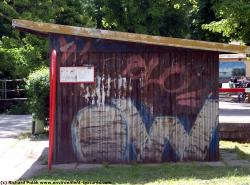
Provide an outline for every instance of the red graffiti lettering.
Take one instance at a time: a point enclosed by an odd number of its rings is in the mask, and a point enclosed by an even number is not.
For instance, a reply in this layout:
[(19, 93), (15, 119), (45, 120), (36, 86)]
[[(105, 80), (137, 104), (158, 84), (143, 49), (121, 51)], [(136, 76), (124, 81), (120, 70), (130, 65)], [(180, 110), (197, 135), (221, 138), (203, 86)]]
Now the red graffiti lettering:
[[(61, 60), (62, 64), (66, 64), (66, 62), (72, 55), (73, 57), (72, 61), (73, 65), (76, 65), (77, 57), (77, 45), (73, 42), (75, 41), (69, 42), (67, 42), (63, 36), (59, 38), (60, 46), (60, 50), (62, 53), (62, 55)], [(83, 49), (82, 48), (79, 54), (79, 57), (80, 61), (87, 60), (87, 53), (89, 50), (91, 46), (91, 42), (89, 40), (85, 45)]]
[(132, 79), (139, 79), (141, 78), (145, 80), (144, 85), (145, 86), (147, 86), (151, 84), (155, 84), (159, 85), (162, 89), (168, 92), (175, 93), (180, 92), (189, 87), (192, 81), (193, 76), (188, 76), (184, 79), (180, 85), (174, 88), (170, 85), (166, 85), (168, 84), (167, 82), (172, 75), (182, 75), (186, 74), (186, 70), (184, 66), (179, 64), (174, 65), (164, 69), (162, 73), (156, 78), (153, 78), (153, 72), (155, 68), (159, 65), (159, 60), (157, 56), (152, 57), (148, 63), (147, 65), (146, 61), (139, 55), (132, 55), (127, 59), (128, 63), (126, 67), (123, 71), (122, 73), (123, 75), (127, 75)]

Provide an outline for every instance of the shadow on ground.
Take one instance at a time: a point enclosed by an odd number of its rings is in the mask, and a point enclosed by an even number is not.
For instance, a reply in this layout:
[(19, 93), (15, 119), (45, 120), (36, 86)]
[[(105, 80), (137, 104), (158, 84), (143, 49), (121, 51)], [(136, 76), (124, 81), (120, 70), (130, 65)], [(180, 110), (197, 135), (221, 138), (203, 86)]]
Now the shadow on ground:
[(225, 153), (230, 155), (234, 155), (235, 159), (238, 160), (249, 160), (249, 164), (250, 162), (250, 154), (245, 152), (242, 150), (237, 146), (233, 147), (235, 148), (226, 148), (220, 149), (221, 153), (221, 158), (222, 156), (221, 160), (228, 161), (233, 159), (224, 159), (223, 156), (224, 158), (223, 154), (225, 154)]
[(47, 161), (48, 151), (48, 147), (44, 148), (44, 149), (39, 157), (25, 173), (21, 176), (20, 180), (23, 179), (27, 179), (31, 178), (36, 175), (39, 174), (40, 171), (44, 170), (47, 166)]

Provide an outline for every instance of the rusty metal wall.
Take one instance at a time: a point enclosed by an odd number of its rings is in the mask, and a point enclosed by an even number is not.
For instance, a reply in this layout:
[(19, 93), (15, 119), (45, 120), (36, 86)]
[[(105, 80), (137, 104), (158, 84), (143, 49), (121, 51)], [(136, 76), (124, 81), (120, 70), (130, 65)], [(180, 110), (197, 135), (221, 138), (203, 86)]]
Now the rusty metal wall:
[(57, 81), (56, 145), (55, 150), (56, 163), (62, 163), (75, 161), (88, 163), (108, 161), (114, 163), (125, 163), (133, 161), (144, 162), (153, 162), (199, 160), (219, 160), (218, 147), (218, 53), (216, 52), (175, 48), (98, 39), (94, 39), (56, 35), (50, 35), (51, 48), (56, 49), (58, 53), (58, 73), (60, 67), (91, 65), (95, 66), (95, 84), (64, 84)]

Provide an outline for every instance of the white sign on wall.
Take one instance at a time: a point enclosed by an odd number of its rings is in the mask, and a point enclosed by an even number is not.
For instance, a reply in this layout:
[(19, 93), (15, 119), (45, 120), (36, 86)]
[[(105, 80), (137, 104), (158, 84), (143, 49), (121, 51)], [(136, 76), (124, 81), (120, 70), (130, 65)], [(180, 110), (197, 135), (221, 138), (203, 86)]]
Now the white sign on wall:
[(94, 66), (86, 66), (82, 67), (60, 67), (60, 82), (63, 83), (94, 83)]

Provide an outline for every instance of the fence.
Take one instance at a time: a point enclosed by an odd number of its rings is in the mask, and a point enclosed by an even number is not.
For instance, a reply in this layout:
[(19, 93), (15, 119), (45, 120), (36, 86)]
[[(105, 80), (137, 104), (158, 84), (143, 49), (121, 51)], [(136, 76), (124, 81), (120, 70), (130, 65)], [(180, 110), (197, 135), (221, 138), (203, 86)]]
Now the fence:
[(28, 99), (25, 97), (24, 80), (20, 79), (9, 80), (3, 79), (5, 80), (0, 80), (0, 112), (4, 112), (5, 110), (9, 108), (13, 105), (24, 102)]

